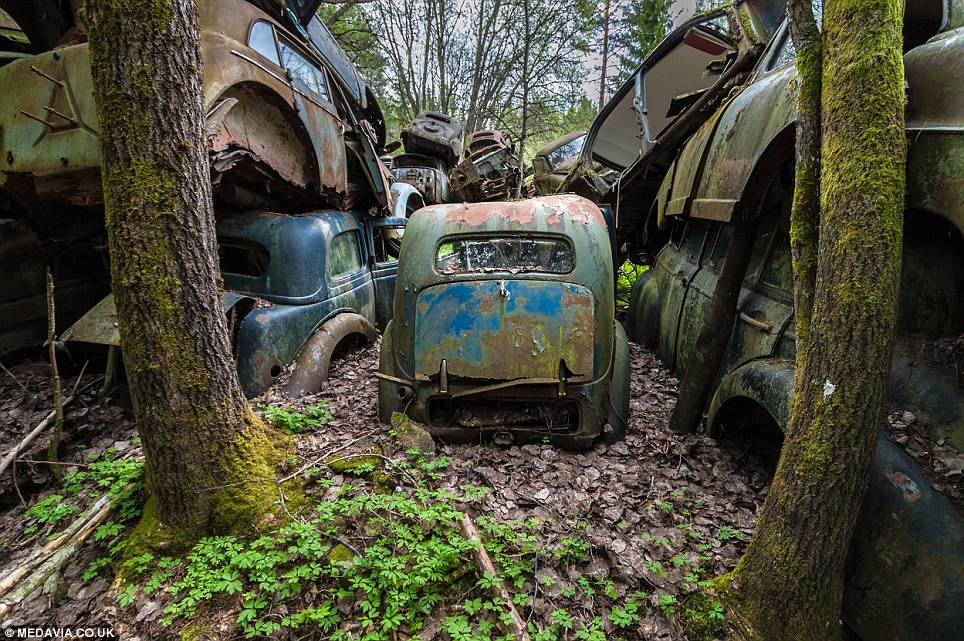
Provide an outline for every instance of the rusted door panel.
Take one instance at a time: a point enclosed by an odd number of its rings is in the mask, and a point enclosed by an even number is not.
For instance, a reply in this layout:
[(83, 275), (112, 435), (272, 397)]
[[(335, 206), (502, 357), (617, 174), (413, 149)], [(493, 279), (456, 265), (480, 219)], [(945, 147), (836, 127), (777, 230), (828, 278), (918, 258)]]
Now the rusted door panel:
[(794, 121), (796, 116), (796, 81), (796, 72), (792, 65), (781, 70), (777, 70), (748, 86), (722, 109), (715, 125), (712, 144), (704, 159), (698, 182), (689, 189), (692, 202), (690, 212), (693, 216), (715, 220), (729, 221), (736, 206), (744, 197), (744, 191), (761, 156), (778, 134)]
[(439, 372), (441, 361), (446, 359), (448, 374), (457, 376), (502, 380), (526, 378), (559, 378), (561, 360), (576, 380), (591, 380), (594, 369), (594, 296), (584, 287), (568, 283), (505, 279), (443, 284), (430, 287), (418, 294), (415, 324), (416, 376), (431, 376)]
[[(737, 315), (720, 369), (723, 373), (731, 371), (744, 362), (761, 357), (774, 355), (782, 330), (792, 315), (792, 308), (743, 286), (738, 302)], [(701, 329), (719, 277), (719, 271), (703, 267), (694, 277), (686, 297), (679, 333), (676, 371), (682, 375)]]
[(677, 331), (679, 327), (681, 311), (690, 281), (698, 268), (697, 264), (683, 256), (676, 247), (668, 244), (658, 257), (656, 269), (659, 276), (660, 326), (666, 330), (660, 332), (657, 348), (657, 355), (673, 368), (675, 364)]
[(344, 138), (344, 126), (335, 113), (334, 106), (325, 106), (314, 99), (297, 92), (294, 98), (299, 112), (308, 125), (308, 134), (315, 152), (317, 164), (317, 179), (324, 190), (329, 188), (343, 193), (347, 184), (347, 171)]
[(657, 268), (662, 272), (661, 277), (660, 295), (661, 311), (660, 326), (666, 330), (660, 332), (657, 354), (675, 370), (686, 365), (681, 360), (679, 345), (682, 335), (685, 305), (694, 279), (701, 268), (700, 260), (707, 237), (708, 227), (705, 222), (688, 222), (678, 246), (672, 243), (668, 244), (659, 256)]
[[(737, 314), (720, 371), (728, 373), (744, 362), (762, 357), (775, 355), (782, 332), (792, 317), (791, 295), (761, 281), (784, 284), (788, 279), (776, 277), (774, 272), (790, 269), (788, 240), (779, 226), (780, 211), (766, 211), (758, 227), (758, 234), (737, 306)], [(684, 303), (677, 342), (677, 371), (682, 373), (698, 337), (715, 289), (730, 241), (729, 225), (721, 224), (713, 248), (704, 259), (705, 266), (694, 275)]]

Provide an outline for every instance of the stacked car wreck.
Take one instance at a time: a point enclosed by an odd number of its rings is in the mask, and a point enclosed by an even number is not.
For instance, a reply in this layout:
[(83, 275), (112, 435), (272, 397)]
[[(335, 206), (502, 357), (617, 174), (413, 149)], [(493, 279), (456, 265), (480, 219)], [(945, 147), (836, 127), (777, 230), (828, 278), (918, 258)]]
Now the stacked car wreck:
[(414, 186), (421, 194), (426, 204), (439, 204), (454, 201), (455, 197), (449, 183), (448, 171), (457, 161), (461, 152), (462, 124), (446, 114), (422, 109), (401, 131), (401, 137), (405, 152), (390, 159), (395, 180)]
[[(377, 153), (385, 144), (385, 123), (374, 95), (314, 13), (319, 1), (269, 0), (201, 0), (198, 5), (204, 73), (205, 132), (209, 139), (212, 181), (219, 231), (237, 215), (250, 210), (269, 212), (277, 218), (331, 209), (353, 218), (356, 270), (368, 269), (388, 256), (377, 256), (372, 225), (362, 219), (405, 212), (422, 205), (417, 193), (406, 185), (394, 186)], [(3, 240), (0, 268), (14, 282), (0, 296), (0, 352), (41, 341), (45, 335), (44, 269), (51, 266), (57, 287), (58, 328), (64, 328), (108, 291), (99, 148), (84, 27), (77, 17), (77, 3), (1, 1), (0, 6), (6, 13), (0, 86), (18, 88), (3, 94), (0, 124), (3, 164), (0, 176)], [(301, 345), (329, 319), (322, 314), (301, 329), (276, 329), (273, 340)], [(255, 244), (264, 261), (287, 259), (266, 249), (285, 247), (285, 239), (261, 237), (257, 242), (233, 224), (231, 237)], [(251, 280), (237, 293), (272, 301), (272, 293)], [(375, 303), (351, 310), (364, 316), (373, 335)], [(315, 253), (325, 253), (333, 235), (319, 232)], [(320, 281), (304, 296), (324, 290)], [(74, 340), (89, 340), (82, 332), (73, 332)], [(275, 304), (301, 304), (280, 299)]]
[(462, 144), (462, 125), (450, 116), (438, 112), (423, 110), (400, 132), (405, 152), (390, 159), (396, 180), (409, 184), (416, 188), (428, 204), (496, 201), (513, 199), (522, 195), (523, 168), (521, 158), (499, 130), (482, 130), (473, 132), (466, 137), (464, 150)]

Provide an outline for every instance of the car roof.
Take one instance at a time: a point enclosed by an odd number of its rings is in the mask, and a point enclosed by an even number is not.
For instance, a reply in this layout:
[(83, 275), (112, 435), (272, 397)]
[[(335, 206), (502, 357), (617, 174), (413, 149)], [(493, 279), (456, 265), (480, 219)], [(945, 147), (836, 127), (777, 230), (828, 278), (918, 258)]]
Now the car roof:
[(573, 195), (562, 195), (537, 198), (520, 201), (449, 204), (425, 207), (412, 216), (406, 229), (406, 238), (440, 238), (445, 236), (494, 232), (527, 233), (555, 233), (571, 236), (589, 236), (601, 234), (608, 238), (608, 231), (604, 215), (598, 207), (587, 199)]

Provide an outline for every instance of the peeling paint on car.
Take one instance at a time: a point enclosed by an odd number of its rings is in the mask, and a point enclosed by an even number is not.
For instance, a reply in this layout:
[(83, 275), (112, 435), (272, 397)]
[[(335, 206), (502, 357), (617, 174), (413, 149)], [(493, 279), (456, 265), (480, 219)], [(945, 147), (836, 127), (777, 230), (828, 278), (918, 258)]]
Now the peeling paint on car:
[(405, 286), (396, 290), (394, 319), (385, 333), (380, 363), (379, 404), (381, 420), (388, 422), (393, 411), (402, 411), (428, 425), (434, 436), (446, 440), (532, 441), (547, 438), (563, 447), (586, 448), (602, 435), (619, 438), (628, 417), (628, 342), (614, 314), (611, 238), (602, 213), (592, 204), (576, 196), (555, 196), (519, 202), (447, 205), (424, 208), (411, 218), (399, 260), (399, 277)]

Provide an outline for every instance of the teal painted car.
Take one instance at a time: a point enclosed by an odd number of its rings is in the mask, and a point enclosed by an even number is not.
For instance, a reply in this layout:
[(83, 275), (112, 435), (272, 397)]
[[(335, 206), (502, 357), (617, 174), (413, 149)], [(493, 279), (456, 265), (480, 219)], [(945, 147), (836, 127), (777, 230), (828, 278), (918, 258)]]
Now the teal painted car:
[[(284, 389), (292, 398), (317, 392), (328, 376), (331, 358), (351, 343), (376, 340), (377, 330), (383, 330), (390, 319), (397, 271), (397, 238), (404, 230), (406, 219), (368, 216), (344, 211), (322, 210), (296, 215), (259, 211), (237, 213), (219, 218), (216, 224), (219, 260), (225, 292), (222, 296), (240, 384), (247, 398), (257, 396), (276, 383), (286, 369), (291, 370)], [(63, 340), (120, 347), (113, 296), (108, 296), (62, 334)]]
[(556, 196), (523, 201), (433, 206), (417, 211), (409, 220), (400, 254), (393, 318), (384, 334), (379, 369), (379, 416), (386, 424), (397, 411), (427, 425), (433, 436), (443, 441), (548, 442), (575, 449), (589, 448), (599, 437), (614, 440), (624, 435), (629, 412), (629, 349), (625, 332), (614, 316), (613, 258), (609, 226), (601, 209), (577, 196)]
[[(746, 78), (681, 146), (648, 200), (639, 199), (649, 213), (631, 239), (642, 254), (654, 256), (651, 269), (635, 283), (630, 303), (628, 333), (683, 376), (712, 297), (733, 232), (731, 223), (749, 218), (757, 219), (757, 238), (737, 306), (737, 313), (708, 412), (708, 430), (714, 435), (748, 426), (780, 433), (787, 423), (794, 376), (795, 338), (789, 221), (793, 189), (793, 154), (797, 78), (794, 53), (785, 24), (780, 24)], [(905, 5), (904, 57), (908, 94), (906, 117), (908, 152), (903, 260), (895, 350), (887, 401), (914, 414), (936, 442), (942, 439), (964, 452), (964, 366), (959, 345), (964, 325), (964, 86), (958, 80), (964, 59), (964, 2), (912, 0)], [(949, 499), (930, 482), (907, 453), (882, 435), (847, 562), (842, 619), (865, 641), (960, 639), (964, 624), (964, 520)], [(644, 183), (630, 167), (622, 177), (625, 197)]]

